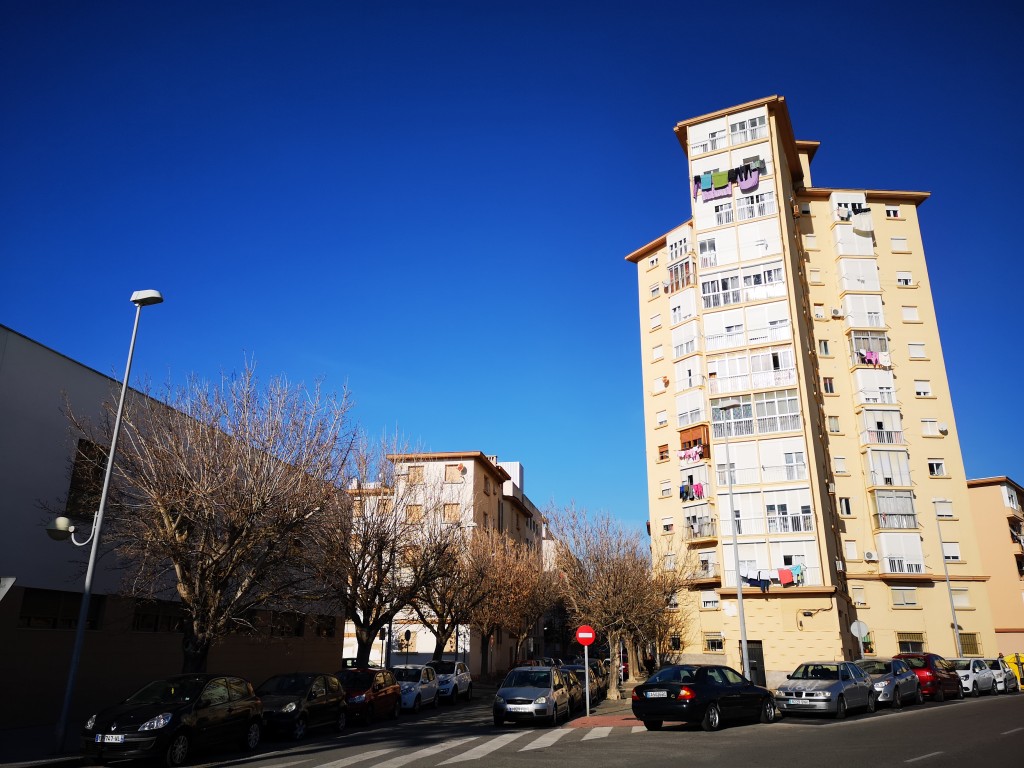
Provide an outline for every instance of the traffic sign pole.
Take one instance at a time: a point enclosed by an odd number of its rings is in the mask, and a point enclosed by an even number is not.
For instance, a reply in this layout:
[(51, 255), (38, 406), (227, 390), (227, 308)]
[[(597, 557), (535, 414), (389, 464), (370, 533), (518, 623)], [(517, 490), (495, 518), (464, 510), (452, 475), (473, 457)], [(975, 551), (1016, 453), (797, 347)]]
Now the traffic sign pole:
[(590, 713), (589, 674), (589, 645), (593, 643), (595, 638), (596, 633), (592, 627), (588, 625), (581, 625), (576, 632), (576, 639), (584, 648), (585, 687), (586, 705), (586, 716), (589, 717)]

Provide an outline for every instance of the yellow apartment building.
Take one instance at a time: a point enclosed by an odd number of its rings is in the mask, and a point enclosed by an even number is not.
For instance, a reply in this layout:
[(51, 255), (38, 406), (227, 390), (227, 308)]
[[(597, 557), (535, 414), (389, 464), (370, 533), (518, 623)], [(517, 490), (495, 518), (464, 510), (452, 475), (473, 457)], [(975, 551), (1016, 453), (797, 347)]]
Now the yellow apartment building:
[(1006, 656), (1024, 652), (1024, 505), (1024, 489), (1007, 476), (967, 480), (972, 519), (978, 538), (985, 542), (985, 570), (989, 575), (988, 592), (997, 644), (992, 653), (1002, 653)]
[[(852, 659), (860, 655), (927, 649), (944, 655), (997, 653), (978, 539), (970, 518), (967, 487), (917, 214), (926, 192), (817, 187), (811, 181), (811, 164), (820, 142), (796, 140), (784, 97), (774, 96), (682, 121), (674, 130), (687, 159), (692, 218), (626, 256), (637, 268), (644, 395), (650, 531), (655, 568), (684, 567), (692, 577), (688, 590), (676, 598), (687, 621), (670, 643), (677, 659), (713, 658), (741, 668), (738, 584), (741, 588), (752, 679), (773, 684), (806, 659)], [(856, 620), (868, 627), (860, 638), (850, 628)]]

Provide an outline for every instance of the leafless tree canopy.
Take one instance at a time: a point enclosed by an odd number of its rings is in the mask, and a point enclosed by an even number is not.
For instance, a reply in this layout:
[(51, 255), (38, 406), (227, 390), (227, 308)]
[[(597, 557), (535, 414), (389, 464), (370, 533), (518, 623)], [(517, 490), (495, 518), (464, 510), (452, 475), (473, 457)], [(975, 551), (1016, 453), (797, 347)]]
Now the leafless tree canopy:
[[(208, 649), (218, 638), (247, 623), (252, 609), (282, 609), (308, 593), (304, 587), (307, 577), (299, 556), (322, 520), (340, 518), (346, 501), (340, 492), (352, 442), (347, 393), (338, 398), (276, 377), (263, 387), (250, 363), (237, 376), (223, 376), (215, 385), (193, 377), (184, 386), (128, 398), (104, 524), (104, 537), (127, 571), (126, 590), (139, 597), (161, 597), (175, 590), (185, 611), (184, 670), (204, 670)], [(70, 415), (73, 425), (98, 445), (110, 445), (113, 403), (103, 424), (92, 425)], [(97, 461), (96, 455), (79, 458)]]

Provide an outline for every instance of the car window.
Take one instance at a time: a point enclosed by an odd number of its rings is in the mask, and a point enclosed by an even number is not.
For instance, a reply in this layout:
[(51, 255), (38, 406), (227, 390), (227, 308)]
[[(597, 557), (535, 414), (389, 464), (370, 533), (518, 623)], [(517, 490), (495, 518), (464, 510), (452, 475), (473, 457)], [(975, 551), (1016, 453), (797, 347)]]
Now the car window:
[(249, 685), (247, 682), (239, 678), (227, 678), (227, 685), (229, 690), (230, 700), (235, 701), (242, 700), (248, 698), (250, 694)]
[(690, 683), (694, 682), (694, 668), (690, 667), (666, 667), (659, 670), (649, 677), (647, 683), (660, 683), (673, 682)]
[(314, 697), (322, 697), (326, 695), (326, 685), (323, 676), (317, 676), (313, 682), (310, 691)]
[(230, 697), (227, 682), (224, 678), (216, 678), (207, 684), (202, 693), (201, 700), (212, 705), (217, 705), (227, 703)]
[(385, 685), (385, 678), (383, 673), (377, 673), (374, 678), (374, 686), (377, 687)]
[(331, 675), (327, 675), (325, 679), (329, 690), (332, 693), (339, 693), (341, 688), (339, 680), (335, 677)]
[(744, 683), (744, 678), (736, 671), (727, 667), (721, 667), (720, 671), (724, 677), (727, 683), (737, 685)]

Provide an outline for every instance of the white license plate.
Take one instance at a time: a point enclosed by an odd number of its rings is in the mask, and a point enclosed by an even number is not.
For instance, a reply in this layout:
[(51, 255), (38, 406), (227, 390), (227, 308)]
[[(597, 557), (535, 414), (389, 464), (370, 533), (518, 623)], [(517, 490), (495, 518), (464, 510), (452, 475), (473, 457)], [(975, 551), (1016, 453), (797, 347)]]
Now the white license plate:
[(646, 691), (646, 698), (667, 698), (667, 691), (656, 691)]
[(807, 705), (811, 705), (813, 702), (809, 700), (801, 699), (790, 699), (789, 702), (790, 705), (801, 705), (799, 706)]
[(508, 705), (507, 710), (511, 712), (528, 712), (532, 711), (532, 705)]
[(102, 742), (109, 743), (124, 743), (124, 734), (105, 734), (107, 735), (97, 734), (94, 739), (98, 743)]

